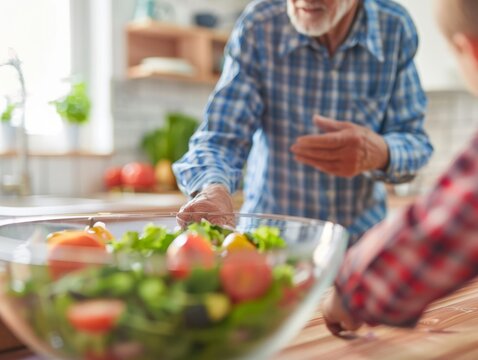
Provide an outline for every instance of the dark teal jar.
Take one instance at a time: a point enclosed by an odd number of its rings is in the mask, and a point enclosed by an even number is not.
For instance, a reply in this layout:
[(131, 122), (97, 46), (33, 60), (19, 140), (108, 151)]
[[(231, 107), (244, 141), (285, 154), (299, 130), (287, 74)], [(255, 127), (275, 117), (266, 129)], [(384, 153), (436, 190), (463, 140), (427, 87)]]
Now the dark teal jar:
[(136, 7), (134, 15), (134, 20), (155, 20), (156, 4), (155, 0), (137, 0)]

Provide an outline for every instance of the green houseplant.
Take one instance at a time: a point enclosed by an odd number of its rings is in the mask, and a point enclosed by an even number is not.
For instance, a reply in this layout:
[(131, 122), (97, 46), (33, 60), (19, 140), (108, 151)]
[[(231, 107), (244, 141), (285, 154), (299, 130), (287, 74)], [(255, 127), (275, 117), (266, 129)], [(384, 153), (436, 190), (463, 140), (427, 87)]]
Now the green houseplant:
[(0, 117), (0, 121), (3, 123), (10, 123), (11, 120), (13, 116), (13, 113), (16, 107), (16, 105), (8, 100), (5, 108), (1, 114)]
[(72, 84), (70, 92), (63, 97), (51, 102), (56, 108), (57, 113), (66, 121), (70, 123), (79, 125), (88, 122), (91, 108), (91, 103), (87, 92), (87, 88), (85, 82), (77, 82)]
[(156, 175), (158, 182), (168, 189), (176, 188), (176, 181), (171, 169), (171, 164), (180, 158), (187, 152), (189, 140), (197, 128), (199, 121), (195, 118), (185, 114), (177, 112), (173, 112), (166, 115), (164, 126), (146, 133), (143, 137), (141, 143), (141, 147), (148, 157), (150, 161), (156, 168)]
[(76, 150), (79, 146), (79, 126), (88, 122), (90, 118), (91, 106), (91, 102), (87, 90), (86, 82), (79, 81), (72, 83), (70, 92), (65, 95), (65, 96), (51, 102), (51, 104), (55, 106), (57, 112), (65, 122), (68, 139), (67, 140), (67, 145), (70, 150)]

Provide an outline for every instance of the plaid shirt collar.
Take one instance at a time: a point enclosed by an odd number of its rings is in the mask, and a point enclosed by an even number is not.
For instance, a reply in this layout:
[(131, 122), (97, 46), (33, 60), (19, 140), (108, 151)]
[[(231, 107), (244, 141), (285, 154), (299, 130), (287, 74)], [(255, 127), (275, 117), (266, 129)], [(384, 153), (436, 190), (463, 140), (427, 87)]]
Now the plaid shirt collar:
[[(339, 52), (353, 47), (359, 45), (366, 49), (382, 63), (384, 58), (382, 42), (382, 38), (380, 34), (380, 28), (377, 5), (374, 0), (364, 0), (360, 9), (349, 36), (344, 43), (339, 47)], [(308, 46), (318, 51), (326, 51), (313, 37), (298, 33), (289, 20), (284, 30), (283, 39), (279, 47), (279, 53), (281, 57), (288, 55), (299, 48)]]

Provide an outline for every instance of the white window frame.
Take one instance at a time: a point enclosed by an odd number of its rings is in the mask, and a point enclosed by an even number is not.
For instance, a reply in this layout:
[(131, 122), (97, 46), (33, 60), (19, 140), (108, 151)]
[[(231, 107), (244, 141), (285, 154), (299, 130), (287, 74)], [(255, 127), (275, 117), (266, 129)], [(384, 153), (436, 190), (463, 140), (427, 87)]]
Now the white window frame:
[(112, 61), (112, 7), (111, 0), (70, 0), (71, 18), (72, 74), (82, 74), (88, 85), (88, 91), (92, 100), (92, 109), (91, 120), (83, 130), (81, 141), (82, 148), (87, 148), (90, 152), (110, 154), (113, 150), (113, 136), (111, 110), (111, 83), (113, 62)]
[[(63, 0), (69, 1), (70, 11), (70, 68), (70, 75), (79, 76), (86, 82), (88, 91), (92, 101), (91, 117), (89, 122), (80, 126), (80, 138), (79, 151), (87, 153), (100, 154), (110, 154), (113, 150), (113, 137), (111, 111), (111, 93), (110, 84), (112, 73), (112, 0)], [(47, 128), (43, 131), (28, 129), (28, 137), (29, 149), (32, 154), (47, 154), (69, 153), (65, 127), (63, 131), (57, 132), (57, 128)], [(35, 109), (28, 106), (29, 102), (28, 94), (29, 90), (28, 76), (26, 82), (27, 99), (26, 116), (36, 116)], [(22, 62), (33, 61), (23, 58), (20, 51), (19, 56)], [(65, 79), (51, 79), (53, 83), (58, 82)], [(31, 101), (38, 101), (35, 97), (30, 97)], [(47, 100), (41, 99), (42, 103)], [(17, 0), (7, 0), (12, 2)], [(54, 114), (53, 107), (51, 113)]]

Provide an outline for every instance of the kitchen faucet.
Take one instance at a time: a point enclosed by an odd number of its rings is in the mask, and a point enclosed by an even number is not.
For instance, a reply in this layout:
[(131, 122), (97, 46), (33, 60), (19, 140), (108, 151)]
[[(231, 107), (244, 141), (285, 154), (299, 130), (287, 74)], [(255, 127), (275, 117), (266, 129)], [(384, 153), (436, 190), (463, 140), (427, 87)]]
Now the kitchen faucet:
[(20, 84), (20, 102), (19, 102), (21, 113), (20, 123), (16, 132), (18, 144), (16, 156), (18, 169), (16, 175), (5, 175), (1, 184), (2, 192), (10, 194), (15, 194), (19, 196), (25, 196), (31, 193), (29, 169), (28, 144), (28, 138), (26, 129), (25, 112), (26, 94), (25, 83), (21, 64), (22, 64), (16, 52), (10, 49), (9, 53), (10, 57), (5, 63), (1, 63), (0, 67), (5, 66), (12, 66), (17, 72)]

